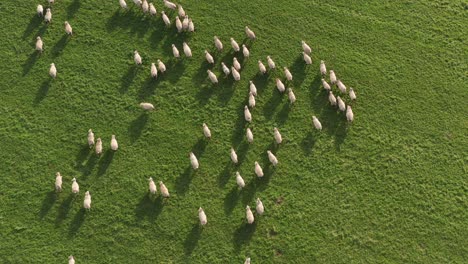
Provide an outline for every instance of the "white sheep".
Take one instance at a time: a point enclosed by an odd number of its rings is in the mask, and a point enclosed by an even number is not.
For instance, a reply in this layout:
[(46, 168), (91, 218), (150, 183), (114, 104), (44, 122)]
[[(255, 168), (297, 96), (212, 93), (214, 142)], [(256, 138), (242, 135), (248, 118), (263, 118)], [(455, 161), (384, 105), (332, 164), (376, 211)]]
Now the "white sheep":
[(169, 193), (168, 189), (162, 181), (159, 181), (160, 190), (161, 194), (164, 198), (168, 198), (170, 197), (170, 193)]
[(73, 178), (72, 180), (72, 184), (71, 189), (73, 190), (71, 190), (73, 194), (75, 194), (79, 193), (79, 185), (77, 181), (76, 182), (76, 178)]
[(234, 57), (233, 60), (233, 67), (238, 71), (240, 71), (241, 70), (241, 66), (236, 57)]
[(231, 147), (230, 153), (230, 157), (233, 163), (236, 164), (238, 163), (238, 158), (237, 154), (233, 148)]
[(346, 87), (342, 82), (341, 80), (337, 80), (337, 86), (339, 89), (341, 93), (345, 94), (346, 92)]
[(243, 54), (245, 58), (248, 58), (250, 56), (250, 52), (249, 50), (245, 45), (244, 43), (242, 46), (242, 48)]
[(157, 68), (155, 64), (156, 63), (151, 63), (151, 75), (153, 78), (157, 78), (158, 72)]
[(251, 258), (249, 257), (247, 257), (244, 263), (245, 264), (251, 264)]
[(207, 224), (207, 217), (203, 209), (200, 207), (198, 211), (199, 216), (200, 224), (203, 226)]
[(195, 28), (193, 20), (190, 18), (189, 17), (188, 32), (194, 32)]
[(85, 209), (90, 210), (91, 206), (91, 194), (88, 192), (90, 191), (86, 191), (84, 199), (83, 206)]
[(186, 42), (183, 42), (183, 50), (186, 57), (192, 57), (192, 52), (190, 48)]
[(249, 90), (255, 97), (257, 94), (257, 89), (254, 83), (252, 82), (254, 81), (249, 81)]
[(235, 52), (238, 52), (240, 49), (238, 43), (232, 38), (230, 38), (230, 42), (232, 47)]
[(354, 115), (352, 109), (350, 105), (347, 106), (346, 117), (349, 122), (353, 122), (354, 118)]
[(255, 40), (256, 38), (255, 34), (247, 25), (245, 28), (245, 32), (247, 37), (252, 40)]
[(236, 182), (239, 188), (241, 189), (245, 187), (245, 183), (239, 172), (237, 170), (236, 175)]
[(150, 15), (155, 16), (157, 13), (157, 11), (154, 5), (152, 4), (154, 3), (150, 3), (149, 5), (149, 9)]
[(88, 130), (87, 141), (90, 148), (95, 144), (95, 139), (94, 134), (92, 130), (93, 129), (90, 129)]
[(61, 172), (57, 172), (56, 174), (55, 183), (55, 188), (56, 192), (61, 192), (62, 190), (62, 177), (60, 173)]
[(250, 128), (247, 128), (246, 133), (246, 137), (248, 142), (251, 143), (252, 143), (254, 139), (253, 134)]
[(147, 13), (149, 10), (149, 6), (147, 0), (143, 0), (141, 6), (144, 13)]
[(275, 141), (277, 144), (281, 144), (282, 142), (282, 136), (279, 131), (275, 126), (274, 129), (274, 137)]
[(293, 88), (288, 88), (288, 98), (290, 102), (290, 104), (294, 104), (296, 100), (296, 97), (292, 89)]
[(171, 23), (169, 18), (165, 13), (164, 11), (161, 11), (161, 15), (164, 23), (165, 23), (166, 27), (170, 26)]
[(330, 81), (332, 85), (336, 83), (337, 81), (337, 80), (334, 70), (330, 70), (330, 75), (329, 73), (330, 77)]
[(276, 81), (276, 86), (279, 92), (282, 93), (285, 91), (285, 86), (282, 81), (278, 78), (276, 78), (275, 83)]
[(179, 51), (175, 45), (176, 44), (172, 44), (172, 49), (173, 55), (175, 58), (179, 58), (180, 56), (180, 55)]
[(133, 0), (134, 4), (138, 6), (139, 8), (140, 6), (141, 8), (142, 2), (141, 0)]
[(320, 121), (318, 120), (316, 116), (312, 116), (313, 124), (316, 129), (320, 131), (322, 130), (322, 126)]
[(205, 51), (205, 57), (208, 63), (210, 64), (214, 64), (214, 60), (211, 54), (206, 50)]
[(321, 61), (320, 66), (320, 71), (322, 76), (325, 76), (327, 72), (325, 63), (322, 59)]
[(341, 96), (337, 96), (337, 100), (338, 106), (340, 111), (344, 112), (346, 108), (344, 101), (339, 97)]
[(323, 88), (328, 91), (331, 91), (331, 86), (327, 83), (325, 79), (322, 78), (321, 80)]
[(178, 9), (178, 15), (181, 17), (185, 17), (186, 15), (186, 13), (181, 4), (180, 6), (179, 4)]
[(180, 16), (176, 16), (176, 17), (175, 21), (176, 27), (179, 33), (182, 32), (183, 28), (182, 22), (181, 21), (179, 17)]
[(270, 69), (271, 70), (275, 69), (276, 67), (275, 63), (271, 58), (270, 56), (267, 56), (267, 62)]
[(55, 0), (48, 0), (48, 2), (51, 6), (53, 4)]
[(249, 100), (248, 98), (249, 106), (252, 108), (254, 108), (256, 104), (256, 101), (254, 96), (252, 92), (249, 92)]
[(303, 50), (306, 54), (311, 54), (312, 50), (308, 44), (304, 41), (301, 41), (301, 43)]
[(217, 76), (210, 70), (208, 69), (207, 71), (209, 79), (210, 79), (213, 84), (217, 84), (218, 82)]
[(151, 176), (149, 179), (149, 191), (151, 195), (155, 195), (157, 193), (157, 189), (155, 184)]
[(157, 60), (158, 66), (158, 70), (162, 73), (164, 73), (166, 71), (166, 67), (164, 63), (159, 59)]
[(264, 212), (264, 207), (262, 201), (258, 198), (257, 197), (256, 204), (256, 212), (260, 215), (262, 215)]
[(254, 165), (255, 165), (254, 169), (255, 173), (259, 178), (264, 176), (263, 170), (257, 161), (255, 161)]
[(37, 14), (39, 17), (43, 16), (43, 7), (40, 3), (38, 6), (37, 4), (37, 8), (36, 10)]
[(46, 13), (44, 17), (44, 21), (47, 23), (50, 23), (52, 18), (52, 15), (51, 10), (52, 9), (48, 8), (46, 9)]
[(54, 63), (51, 63), (50, 65), (49, 74), (51, 77), (55, 79), (57, 75), (57, 71), (56, 67)]
[(177, 5), (174, 3), (167, 0), (164, 0), (164, 5), (168, 8), (174, 10), (177, 8)]
[(231, 67), (231, 72), (233, 77), (235, 81), (239, 81), (241, 77), (239, 72), (233, 67)]
[(356, 95), (353, 88), (351, 87), (350, 86), (349, 95), (350, 99), (352, 100), (356, 100)]
[(230, 74), (230, 70), (222, 61), (221, 63), (222, 69), (226, 77), (227, 76)]
[(136, 65), (141, 65), (142, 63), (142, 59), (140, 55), (136, 49), (134, 52), (134, 61)]
[(101, 138), (98, 138), (96, 142), (95, 149), (97, 155), (103, 154), (102, 153), (103, 148), (102, 146), (102, 142)]
[(306, 64), (308, 65), (312, 64), (312, 60), (311, 58), (307, 53), (303, 52), (303, 58)]
[(186, 15), (183, 20), (182, 25), (183, 29), (186, 31), (188, 30), (189, 24), (189, 17)]
[(286, 78), (288, 81), (292, 81), (293, 79), (293, 77), (291, 73), (287, 67), (284, 67), (284, 73), (286, 77)]
[(252, 224), (254, 221), (254, 216), (249, 206), (247, 204), (246, 209), (246, 217), (248, 224)]
[(247, 105), (245, 105), (244, 110), (244, 115), (245, 121), (249, 122), (249, 124), (252, 120), (252, 116), (249, 109)]
[(214, 40), (215, 46), (218, 50), (218, 51), (222, 51), (223, 49), (223, 45), (219, 38), (216, 36), (214, 36)]
[(118, 149), (118, 143), (114, 134), (113, 136), (112, 134), (110, 146), (113, 151), (117, 151)]
[(120, 3), (121, 8), (126, 9), (127, 9), (127, 2), (126, 4), (125, 0), (119, 0), (119, 5)]
[(150, 103), (144, 102), (140, 103), (139, 105), (143, 110), (150, 111), (155, 109), (154, 105)]
[(267, 150), (267, 153), (269, 161), (271, 162), (273, 166), (277, 166), (278, 162), (278, 160), (276, 156), (269, 150)]
[(43, 42), (40, 36), (39, 35), (36, 39), (35, 49), (40, 52), (42, 53), (43, 49)]
[(68, 259), (69, 259), (68, 264), (75, 264), (75, 260), (73, 256), (71, 254)]
[(258, 60), (258, 64), (259, 70), (262, 74), (265, 74), (267, 70), (266, 69), (265, 65), (263, 64), (261, 60)]
[(202, 125), (203, 129), (203, 133), (204, 135), (207, 139), (211, 139), (211, 132), (209, 128), (206, 124), (207, 123), (203, 123)]
[(191, 165), (194, 170), (197, 170), (199, 167), (199, 163), (197, 158), (193, 152), (190, 152), (189, 156)]
[(332, 91), (330, 89), (328, 98), (331, 105), (333, 106), (337, 104), (337, 101)]

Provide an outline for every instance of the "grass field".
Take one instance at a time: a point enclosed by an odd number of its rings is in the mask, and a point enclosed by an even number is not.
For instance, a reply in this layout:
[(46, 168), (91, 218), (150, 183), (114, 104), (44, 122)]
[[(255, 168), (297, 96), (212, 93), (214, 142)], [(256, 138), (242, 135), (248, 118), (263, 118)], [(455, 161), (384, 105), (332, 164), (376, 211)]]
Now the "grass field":
[[(70, 254), (80, 263), (242, 263), (248, 255), (254, 263), (466, 263), (468, 259), (468, 135), (468, 66), (468, 4), (463, 1), (313, 1), (309, 0), (291, 1), (240, 0), (232, 1), (179, 1), (195, 23), (196, 33), (178, 35), (174, 25), (166, 30), (160, 16), (149, 18), (134, 7), (126, 12), (119, 9), (118, 1), (57, 0), (53, 8), (52, 24), (47, 26), (34, 14), (38, 1), (0, 1), (2, 44), (0, 48), (0, 263), (65, 263)], [(204, 49), (212, 50), (216, 60), (215, 73), (221, 75), (220, 61), (232, 65), (233, 53), (228, 41), (230, 37), (244, 42), (244, 25), (249, 25), (258, 36), (251, 46), (251, 58), (243, 61), (242, 80), (238, 83), (221, 77), (219, 86), (212, 86), (207, 79)], [(322, 58), (346, 85), (355, 88), (358, 98), (354, 104), (355, 122), (348, 126), (345, 117), (330, 106), (320, 82), (319, 63)], [(257, 75), (257, 59), (265, 60), (270, 54), (279, 68), (287, 65), (294, 76), (293, 87), (298, 100), (291, 108), (285, 95), (279, 95), (273, 80), (284, 75), (280, 69), (264, 77)], [(251, 125), (256, 141), (250, 146), (246, 141), (242, 107), (247, 103), (248, 80), (254, 80), (259, 91)], [(165, 182), (173, 196), (167, 201), (149, 200), (147, 190), (149, 176)], [(255, 206), (256, 197), (262, 198), (266, 212), (250, 227), (245, 220), (245, 205)], [(89, 127), (104, 141), (104, 155), (98, 158), (85, 144)], [(192, 47), (193, 58), (177, 61), (172, 58), (171, 43), (181, 47), (184, 40)], [(150, 63), (162, 58), (169, 69), (157, 81), (150, 80)], [(313, 66), (305, 67), (300, 52), (302, 38), (312, 46)], [(63, 175), (64, 191), (57, 196), (53, 190), (57, 170)], [(269, 167), (266, 150), (274, 148), (280, 163), (277, 168)], [(193, 173), (187, 156), (191, 150), (200, 158), (200, 169)], [(85, 190), (91, 191), (93, 201), (91, 212), (83, 212), (83, 199)], [(209, 224), (199, 229), (197, 210), (201, 205), (206, 211)], [(277, 149), (273, 143), (273, 129), (277, 125), (285, 141)], [(70, 195), (72, 177), (77, 177), (81, 191), (76, 200)], [(214, 53), (213, 35), (218, 35), (226, 47), (223, 53)], [(147, 115), (137, 105), (143, 101), (153, 102), (157, 110)], [(239, 192), (233, 175), (238, 169), (248, 185)], [(203, 139), (201, 125), (204, 121), (211, 127), (213, 138), (209, 142)], [(117, 135), (120, 147), (114, 155), (108, 150), (111, 134)], [(253, 171), (255, 160), (265, 167), (265, 178), (257, 179)], [(240, 165), (233, 166), (228, 156), (231, 145), (238, 151)], [(45, 51), (39, 56), (34, 50), (35, 38), (42, 35)], [(134, 67), (133, 52), (136, 48), (143, 56), (143, 67)], [(67, 39), (62, 25), (67, 19), (73, 27), (74, 36)], [(52, 61), (57, 65), (58, 77), (52, 81), (47, 72)], [(311, 115), (315, 115), (322, 121), (323, 131), (313, 129)], [(163, 8), (162, 1), (155, 1), (159, 13)]]

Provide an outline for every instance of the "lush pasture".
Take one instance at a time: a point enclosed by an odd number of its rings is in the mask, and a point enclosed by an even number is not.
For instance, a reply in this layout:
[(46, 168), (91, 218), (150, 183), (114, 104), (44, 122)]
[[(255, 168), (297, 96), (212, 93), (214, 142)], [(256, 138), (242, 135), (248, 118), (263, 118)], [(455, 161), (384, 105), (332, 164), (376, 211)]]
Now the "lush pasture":
[[(51, 25), (47, 26), (35, 15), (36, 1), (0, 1), (1, 40), (0, 51), (0, 263), (65, 263), (69, 255), (75, 255), (78, 263), (242, 263), (247, 255), (256, 263), (461, 263), (468, 261), (467, 138), (468, 126), (467, 43), (468, 27), (467, 4), (462, 1), (266, 1), (262, 0), (210, 1), (179, 0), (195, 23), (196, 33), (178, 35), (174, 25), (166, 30), (160, 16), (149, 18), (134, 7), (126, 12), (119, 10), (118, 1), (56, 0)], [(215, 73), (221, 75), (220, 61), (232, 65), (233, 53), (228, 41), (230, 37), (244, 42), (244, 25), (249, 25), (259, 38), (251, 46), (251, 58), (243, 61), (242, 79), (238, 84), (221, 76), (219, 86), (212, 86), (207, 78), (203, 51), (208, 48), (216, 57)], [(344, 116), (329, 106), (326, 94), (321, 87), (318, 66), (322, 58), (348, 86), (355, 88), (359, 100), (353, 104), (355, 123), (348, 125)], [(291, 108), (285, 95), (279, 95), (273, 80), (284, 75), (279, 69), (265, 77), (257, 76), (257, 59), (265, 60), (270, 54), (279, 67), (288, 66), (294, 76), (293, 87), (299, 101)], [(243, 107), (247, 101), (249, 79), (255, 81), (259, 92), (251, 126), (255, 137), (253, 146), (246, 143)], [(167, 184), (172, 196), (168, 201), (150, 200), (147, 194), (147, 180), (150, 176)], [(251, 227), (245, 224), (245, 205), (254, 207), (257, 196), (263, 200), (266, 212)], [(90, 127), (104, 140), (104, 155), (99, 158), (86, 147), (86, 134)], [(177, 61), (172, 58), (171, 43), (181, 48), (184, 40), (192, 47), (193, 58)], [(305, 67), (300, 55), (302, 38), (313, 47), (313, 67)], [(166, 61), (168, 72), (155, 81), (150, 79), (150, 62)], [(57, 196), (52, 190), (57, 170), (64, 176), (64, 191)], [(200, 169), (193, 174), (187, 156), (191, 150), (200, 158)], [(198, 206), (205, 208), (209, 223), (203, 230), (198, 227)], [(91, 212), (81, 210), (85, 190), (91, 191), (93, 202)], [(277, 168), (269, 167), (266, 150), (274, 148), (280, 163)], [(273, 143), (273, 129), (277, 125), (284, 137), (284, 143), (277, 149)], [(74, 176), (80, 184), (81, 193), (75, 200), (70, 194), (71, 180)], [(152, 102), (158, 109), (148, 115), (137, 107), (142, 101)], [(233, 175), (238, 169), (246, 181), (247, 187), (239, 192)], [(40, 56), (33, 50), (37, 35), (43, 36), (45, 51)], [(228, 157), (231, 145), (237, 149), (241, 165), (233, 166)], [(264, 165), (265, 177), (257, 180), (253, 171), (254, 160)], [(120, 148), (114, 155), (108, 151), (112, 133), (119, 139)], [(226, 47), (223, 53), (214, 52), (213, 35), (218, 35)], [(212, 141), (204, 141), (201, 126), (204, 121), (211, 127)], [(142, 54), (144, 67), (134, 67), (133, 52), (136, 48)], [(75, 36), (67, 39), (62, 25), (67, 19), (73, 27)], [(320, 119), (324, 128), (322, 132), (314, 131), (311, 120), (313, 114)], [(52, 81), (47, 72), (52, 61), (57, 65), (58, 77)], [(163, 9), (162, 1), (156, 1), (158, 13)]]

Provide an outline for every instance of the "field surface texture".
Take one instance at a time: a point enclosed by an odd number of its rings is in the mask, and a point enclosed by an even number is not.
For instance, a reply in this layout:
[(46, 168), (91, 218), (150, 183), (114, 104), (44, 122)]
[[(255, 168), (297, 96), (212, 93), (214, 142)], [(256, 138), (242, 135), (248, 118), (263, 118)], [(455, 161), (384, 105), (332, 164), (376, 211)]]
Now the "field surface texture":
[[(49, 7), (45, 0), (2, 0), (0, 4), (0, 55), (0, 263), (66, 263), (69, 255), (74, 255), (78, 263), (242, 263), (249, 256), (253, 263), (468, 263), (468, 257), (468, 95), (468, 7), (466, 1), (347, 1), (185, 0), (180, 2), (195, 24), (195, 33), (178, 33), (174, 21), (177, 13), (164, 7), (163, 1), (156, 1), (157, 17), (146, 15), (129, 0), (127, 12), (120, 8), (118, 0), (56, 0), (52, 8), (52, 23), (48, 26), (36, 14), (37, 3)], [(329, 104), (327, 92), (323, 89), (319, 69), (320, 59), (358, 96), (352, 104), (355, 120), (349, 125), (344, 114)], [(253, 80), (258, 90), (252, 124), (244, 121), (244, 105), (248, 104), (249, 80)], [(166, 200), (148, 195), (148, 177), (165, 183), (172, 195)], [(221, 61), (231, 67), (234, 55), (242, 65), (241, 80), (237, 82), (221, 73)], [(103, 140), (104, 153), (99, 157), (87, 145), (87, 133), (90, 128)], [(256, 212), (254, 225), (247, 224), (245, 213), (247, 204), (254, 210), (257, 197), (263, 201), (265, 212), (261, 217)], [(283, 80), (288, 88), (292, 88), (298, 100), (290, 106), (287, 93), (280, 94), (275, 85), (275, 78)], [(166, 63), (167, 71), (155, 80), (150, 77), (150, 65), (159, 59)], [(229, 42), (231, 37), (249, 46), (250, 59), (233, 51)], [(264, 75), (258, 74), (258, 59), (266, 65), (268, 54), (276, 62), (276, 69)], [(312, 65), (305, 65), (302, 56), (301, 39), (312, 47)], [(63, 192), (56, 194), (54, 188), (56, 171), (63, 175)], [(196, 172), (190, 167), (189, 154), (192, 150), (198, 158), (201, 166)], [(209, 223), (201, 228), (198, 218), (198, 207), (204, 207)], [(91, 211), (82, 209), (85, 191), (92, 194)], [(256, 32), (257, 40), (247, 40), (243, 29), (247, 25)], [(284, 141), (278, 147), (273, 138), (273, 127), (278, 127)], [(37, 35), (43, 38), (44, 50), (41, 55), (34, 50)], [(275, 168), (268, 161), (267, 150), (272, 150), (280, 162)], [(238, 170), (247, 185), (239, 191), (234, 177)], [(183, 56), (182, 44), (185, 40), (191, 46), (193, 58)], [(110, 150), (110, 138), (115, 133), (120, 147), (115, 153)], [(206, 76), (209, 68), (218, 76), (219, 84), (214, 86)], [(146, 112), (139, 108), (139, 102), (151, 102), (156, 111)], [(213, 43), (215, 34), (223, 41), (224, 51), (217, 52)], [(134, 66), (133, 51), (138, 50), (143, 60), (143, 66)], [(74, 176), (80, 185), (79, 195), (72, 196), (71, 185)], [(254, 172), (255, 160), (263, 167), (264, 177), (258, 179)], [(212, 139), (203, 138), (202, 126), (204, 122), (211, 128)], [(239, 164), (233, 165), (229, 155), (231, 146), (237, 151)], [(166, 29), (160, 13), (166, 11), (173, 24)], [(315, 130), (311, 117), (316, 115), (323, 125), (322, 131)], [(205, 62), (205, 48), (215, 57), (215, 66)], [(245, 136), (247, 126), (254, 132), (254, 142), (249, 145)], [(173, 58), (171, 44), (176, 44), (182, 54), (179, 60)], [(58, 72), (56, 80), (48, 75), (51, 62), (55, 64)], [(285, 80), (283, 67), (288, 67), (294, 77), (292, 83)], [(64, 28), (65, 20), (73, 26), (73, 36), (66, 36)], [(350, 104), (350, 97), (332, 86), (334, 92)]]

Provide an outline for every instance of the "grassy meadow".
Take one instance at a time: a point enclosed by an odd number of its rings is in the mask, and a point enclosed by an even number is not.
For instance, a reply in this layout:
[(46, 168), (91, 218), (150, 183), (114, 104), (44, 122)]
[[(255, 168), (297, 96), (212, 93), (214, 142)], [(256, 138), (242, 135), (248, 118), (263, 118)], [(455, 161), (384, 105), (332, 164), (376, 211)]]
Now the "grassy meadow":
[[(121, 10), (117, 1), (57, 0), (52, 9), (52, 23), (47, 26), (35, 13), (37, 3), (47, 6), (45, 0), (4, 1), (0, 2), (1, 39), (0, 54), (0, 263), (66, 263), (69, 255), (74, 255), (78, 263), (242, 263), (248, 255), (254, 263), (468, 263), (468, 43), (468, 3), (459, 0), (349, 1), (282, 0), (178, 1), (195, 23), (195, 33), (177, 33), (175, 26), (165, 27), (160, 15), (164, 1), (153, 1), (158, 11), (157, 17), (146, 16), (128, 0), (129, 11)], [(321, 85), (319, 69), (320, 59), (348, 86), (355, 89), (358, 99), (352, 103), (355, 119), (352, 124), (347, 124), (345, 115), (329, 105), (326, 93)], [(293, 88), (297, 98), (294, 106), (275, 87), (275, 77), (284, 79), (283, 66), (289, 67), (295, 79), (286, 85)], [(244, 122), (243, 107), (247, 104), (249, 80), (253, 80), (258, 90), (257, 105), (252, 111), (253, 123)], [(148, 177), (165, 183), (171, 193), (170, 200), (149, 199)], [(220, 62), (231, 65), (234, 55), (242, 62), (241, 81), (223, 77)], [(245, 223), (245, 205), (254, 208), (257, 196), (264, 202), (265, 212), (252, 226)], [(99, 158), (87, 145), (86, 136), (89, 128), (104, 142), (104, 154)], [(278, 69), (264, 76), (258, 75), (257, 59), (265, 62), (268, 54), (275, 60)], [(230, 36), (250, 47), (251, 56), (247, 60), (230, 48)], [(154, 81), (150, 77), (150, 63), (162, 59), (168, 70)], [(302, 58), (300, 40), (305, 40), (312, 48), (313, 65), (306, 66)], [(191, 150), (199, 157), (200, 170), (193, 172), (187, 155)], [(58, 170), (63, 176), (63, 193), (54, 193), (55, 174)], [(208, 216), (208, 224), (200, 229), (197, 210), (201, 205)], [(83, 211), (83, 196), (88, 189), (93, 197), (90, 212)], [(285, 141), (278, 147), (273, 143), (273, 127), (278, 127)], [(76, 197), (71, 196), (71, 180), (74, 176), (80, 183), (80, 194)], [(266, 152), (270, 148), (279, 158), (276, 169), (269, 164)], [(145, 101), (155, 104), (155, 112), (144, 113), (137, 104)], [(221, 83), (214, 87), (207, 78), (207, 69), (213, 69)], [(223, 52), (216, 52), (212, 40), (217, 34), (226, 46)], [(203, 57), (205, 48), (214, 54), (216, 66), (209, 66)], [(42, 36), (45, 51), (39, 55), (34, 49), (36, 36)], [(240, 192), (235, 181), (235, 171), (240, 172), (247, 184)], [(262, 165), (266, 176), (258, 180), (254, 173), (255, 160)], [(244, 31), (246, 25), (256, 32), (257, 41), (247, 41)], [(109, 145), (112, 133), (118, 138), (119, 150), (112, 154)], [(184, 58), (181, 46), (185, 40), (190, 46), (194, 57)], [(212, 132), (212, 140), (203, 139), (202, 122), (207, 123)], [(237, 150), (240, 165), (234, 166), (229, 156), (231, 146)], [(133, 50), (139, 50), (144, 66), (136, 67), (133, 60)], [(312, 125), (313, 114), (321, 120), (324, 129), (319, 133)], [(74, 36), (66, 37), (63, 24), (67, 19), (73, 27)], [(247, 126), (254, 132), (254, 143), (249, 145), (244, 137)], [(175, 60), (172, 55), (171, 44), (179, 47), (183, 59)], [(53, 61), (59, 72), (54, 80), (47, 74)], [(173, 22), (177, 13), (169, 10), (168, 14)]]

